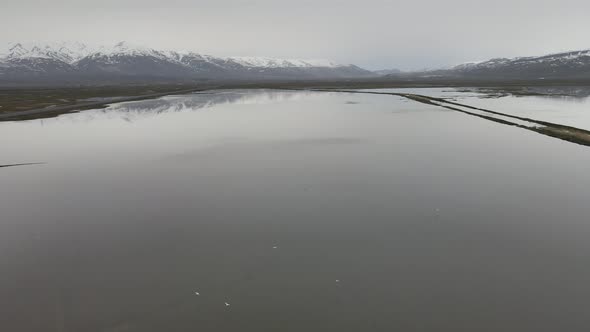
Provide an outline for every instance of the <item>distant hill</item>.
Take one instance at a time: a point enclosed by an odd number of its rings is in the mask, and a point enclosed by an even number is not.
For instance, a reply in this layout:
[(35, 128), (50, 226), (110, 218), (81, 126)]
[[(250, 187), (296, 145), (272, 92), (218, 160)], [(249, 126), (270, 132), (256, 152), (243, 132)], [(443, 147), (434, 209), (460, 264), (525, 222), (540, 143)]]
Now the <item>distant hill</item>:
[(0, 51), (0, 82), (31, 83), (56, 82), (67, 83), (92, 82), (126, 82), (150, 80), (171, 81), (250, 79), (266, 80), (281, 79), (325, 79), (364, 78), (378, 76), (372, 72), (353, 65), (341, 65), (325, 60), (279, 59), (260, 57), (216, 57), (192, 52), (166, 51), (130, 45), (124, 41), (111, 47), (91, 47), (81, 43), (32, 44), (14, 43), (6, 46), (4, 51)]
[(434, 70), (423, 71), (407, 73), (393, 73), (384, 76), (390, 78), (401, 78), (430, 79), (434, 78), (443, 79), (470, 79), (511, 80), (515, 79), (530, 80), (557, 79), (590, 79), (590, 50), (585, 50), (581, 51), (573, 51), (534, 57), (504, 58), (499, 58), (477, 63), (469, 63), (456, 66), (450, 69)]

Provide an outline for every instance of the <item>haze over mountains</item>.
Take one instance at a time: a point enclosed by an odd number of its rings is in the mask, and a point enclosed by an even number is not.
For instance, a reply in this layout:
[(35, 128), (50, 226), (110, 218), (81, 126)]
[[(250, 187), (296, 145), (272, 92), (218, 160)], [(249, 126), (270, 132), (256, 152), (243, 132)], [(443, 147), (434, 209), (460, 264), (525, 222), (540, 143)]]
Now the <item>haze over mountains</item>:
[(448, 69), (403, 72), (396, 70), (369, 71), (354, 65), (342, 65), (326, 60), (278, 59), (262, 57), (218, 57), (187, 51), (168, 51), (136, 46), (122, 42), (111, 47), (105, 46), (93, 47), (80, 43), (35, 44), (13, 43), (0, 50), (0, 85), (21, 84), (99, 84), (141, 82), (183, 82), (237, 80), (328, 80), (351, 79), (419, 80), (532, 80), (555, 79), (590, 79), (590, 50), (567, 52), (535, 57), (499, 58), (477, 63), (467, 63)]

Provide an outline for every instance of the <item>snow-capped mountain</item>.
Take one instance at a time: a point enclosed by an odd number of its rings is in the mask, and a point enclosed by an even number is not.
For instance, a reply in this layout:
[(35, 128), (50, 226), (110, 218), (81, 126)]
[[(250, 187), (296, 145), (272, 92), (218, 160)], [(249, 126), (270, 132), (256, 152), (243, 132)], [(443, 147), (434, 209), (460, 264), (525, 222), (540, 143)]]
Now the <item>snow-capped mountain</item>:
[[(482, 62), (461, 64), (450, 69), (426, 71), (407, 74), (405, 76), (428, 78), (457, 78), (480, 79), (582, 79), (590, 79), (590, 50), (583, 50), (558, 53), (541, 56), (510, 58), (497, 58)], [(397, 76), (395, 74), (389, 76)]]
[(312, 60), (290, 59), (279, 59), (264, 57), (231, 57), (227, 58), (227, 59), (235, 62), (245, 67), (270, 68), (299, 67), (306, 68), (318, 67), (334, 68), (342, 66), (327, 60)]
[(62, 43), (45, 44), (23, 43), (11, 43), (4, 45), (4, 49), (0, 49), (0, 58), (11, 60), (34, 58), (51, 59), (65, 62), (70, 64), (90, 54), (96, 50), (82, 43), (72, 42), (71, 43), (61, 42)]
[(463, 64), (455, 67), (455, 69), (468, 70), (480, 68), (495, 68), (501, 66), (520, 64), (521, 65), (546, 64), (553, 66), (564, 64), (576, 64), (582, 66), (586, 65), (587, 61), (590, 56), (590, 50), (584, 50), (582, 51), (573, 51), (569, 52), (552, 54), (548, 55), (533, 57), (501, 58), (496, 58), (486, 61)]
[(9, 82), (54, 81), (58, 82), (138, 80), (151, 79), (167, 80), (238, 79), (316, 79), (370, 77), (373, 73), (353, 65), (341, 65), (325, 60), (278, 59), (263, 57), (216, 57), (187, 51), (160, 50), (133, 45), (124, 41), (112, 46), (89, 46), (80, 42), (47, 44), (11, 43), (0, 49), (0, 81)]
[(478, 63), (463, 64), (452, 69), (462, 74), (475, 75), (480, 75), (493, 74), (511, 77), (536, 78), (549, 78), (566, 76), (571, 77), (590, 77), (590, 50), (583, 50), (553, 54), (535, 57), (503, 58), (498, 58)]

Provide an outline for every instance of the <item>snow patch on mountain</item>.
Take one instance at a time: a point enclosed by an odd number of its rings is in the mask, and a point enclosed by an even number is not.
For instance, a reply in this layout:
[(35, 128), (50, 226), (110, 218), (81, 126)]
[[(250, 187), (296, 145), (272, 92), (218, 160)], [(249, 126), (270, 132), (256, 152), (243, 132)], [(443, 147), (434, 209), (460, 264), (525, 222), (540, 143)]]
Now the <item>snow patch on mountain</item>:
[(318, 59), (307, 60), (297, 59), (284, 59), (265, 57), (239, 57), (228, 57), (227, 59), (240, 64), (246, 67), (265, 68), (285, 68), (295, 67), (302, 68), (325, 67), (332, 68), (338, 67), (342, 66), (328, 60)]
[(97, 57), (102, 56), (110, 57), (117, 56), (150, 56), (163, 59), (168, 57), (168, 52), (159, 51), (155, 49), (133, 44), (123, 41), (111, 46), (100, 46), (91, 54), (89, 56)]

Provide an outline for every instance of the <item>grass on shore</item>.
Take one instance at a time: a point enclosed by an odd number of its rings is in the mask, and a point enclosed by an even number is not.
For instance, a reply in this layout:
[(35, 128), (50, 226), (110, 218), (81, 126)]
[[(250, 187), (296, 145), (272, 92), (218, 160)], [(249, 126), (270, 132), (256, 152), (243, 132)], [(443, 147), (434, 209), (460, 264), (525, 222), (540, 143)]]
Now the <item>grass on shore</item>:
[(95, 87), (57, 88), (42, 88), (0, 89), (0, 114), (55, 107), (72, 106), (83, 103), (87, 103), (95, 100), (98, 102), (102, 98), (141, 96), (177, 91), (192, 88), (192, 86), (180, 85), (139, 85), (137, 86), (117, 86)]

